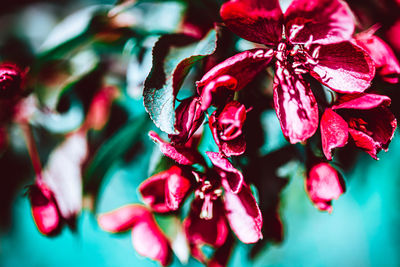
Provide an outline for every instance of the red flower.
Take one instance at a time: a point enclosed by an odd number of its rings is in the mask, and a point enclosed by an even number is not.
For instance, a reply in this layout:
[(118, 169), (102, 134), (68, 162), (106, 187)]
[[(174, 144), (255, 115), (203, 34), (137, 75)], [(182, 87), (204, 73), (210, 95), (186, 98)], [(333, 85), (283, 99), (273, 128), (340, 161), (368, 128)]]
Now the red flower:
[(243, 154), (246, 148), (245, 139), (242, 130), (242, 128), (246, 118), (246, 110), (244, 105), (236, 101), (231, 101), (224, 107), (222, 111), (215, 110), (209, 118), (209, 125), (214, 139), (220, 150), (225, 156), (229, 157), (233, 155), (238, 155)]
[(11, 98), (15, 96), (19, 96), (22, 92), (25, 77), (25, 73), (17, 65), (10, 63), (4, 63), (0, 65), (0, 98)]
[(330, 108), (326, 109), (321, 119), (321, 133), (323, 152), (328, 160), (332, 159), (331, 152), (333, 148), (344, 146), (347, 142), (348, 135), (349, 133), (356, 145), (364, 150), (375, 159), (377, 159), (377, 153), (383, 149), (387, 151), (390, 142), (394, 134), (397, 124), (397, 122), (394, 116), (387, 107), (391, 101), (389, 97), (381, 95), (361, 93), (360, 94), (345, 95), (338, 99), (337, 103)]
[(191, 189), (191, 182), (184, 170), (180, 167), (176, 166), (172, 166), (170, 169), (154, 175), (146, 180), (139, 186), (139, 190), (143, 198), (143, 201), (147, 204), (156, 212), (163, 213), (178, 210), (181, 204)]
[(341, 176), (330, 164), (322, 162), (313, 166), (309, 171), (306, 181), (306, 190), (310, 198), (317, 208), (324, 211), (332, 212), (332, 208), (331, 203), (333, 199), (338, 199), (340, 195), (344, 193), (345, 189), (343, 178)]
[[(228, 233), (226, 221), (240, 240), (245, 243), (255, 243), (261, 238), (262, 216), (257, 204), (249, 188), (243, 181), (243, 176), (227, 159), (222, 157), (219, 153), (213, 152), (206, 152), (214, 165), (214, 169), (208, 169), (205, 174), (193, 171), (192, 179), (184, 175), (184, 171), (180, 167), (174, 166), (168, 170), (155, 175), (144, 181), (140, 187), (144, 202), (150, 206), (155, 212), (167, 212), (177, 210), (183, 203), (184, 197), (193, 190), (195, 194), (189, 215), (184, 221), (184, 225), (188, 240), (191, 244), (195, 256), (201, 258), (201, 253), (195, 249), (200, 245), (207, 244), (216, 247), (220, 246), (224, 243)], [(222, 190), (221, 185), (224, 189), (224, 195)]]
[(227, 90), (240, 90), (260, 71), (268, 65), (272, 59), (276, 59), (276, 73), (274, 81), (274, 97), (275, 109), (285, 136), (293, 143), (305, 140), (314, 134), (318, 126), (318, 109), (317, 104), (309, 85), (303, 80), (301, 73), (309, 72), (317, 80), (336, 91), (343, 93), (363, 92), (370, 84), (375, 72), (374, 63), (364, 50), (348, 41), (354, 30), (354, 24), (352, 16), (344, 2), (337, 0), (322, 0), (318, 1), (294, 0), (283, 15), (278, 0), (265, 1), (257, 0), (237, 0), (225, 3), (221, 8), (220, 13), (224, 22), (233, 32), (250, 41), (275, 47), (271, 49), (256, 49), (243, 52), (232, 57), (219, 64), (209, 71), (197, 84), (198, 90), (201, 95), (204, 108), (209, 107), (211, 93)]
[(358, 34), (355, 36), (354, 41), (355, 43), (367, 51), (375, 63), (377, 73), (381, 76), (384, 81), (391, 83), (395, 83), (399, 82), (400, 69), (400, 65), (394, 53), (390, 47), (381, 39), (377, 36), (373, 35), (375, 30), (374, 28), (366, 31)]
[(48, 186), (41, 181), (37, 181), (35, 184), (29, 187), (28, 195), (30, 200), (31, 206), (32, 215), (35, 223), (40, 233), (44, 235), (52, 235), (57, 234), (61, 227), (61, 216), (58, 209), (56, 202), (54, 198), (53, 193), (48, 187)]
[(169, 241), (165, 236), (156, 223), (150, 211), (149, 211), (143, 206), (135, 204), (131, 204), (107, 213), (101, 214), (98, 218), (98, 223), (103, 230), (114, 233), (123, 232), (132, 229), (132, 243), (134, 248), (140, 255), (159, 261), (164, 266), (168, 265), (172, 255)]

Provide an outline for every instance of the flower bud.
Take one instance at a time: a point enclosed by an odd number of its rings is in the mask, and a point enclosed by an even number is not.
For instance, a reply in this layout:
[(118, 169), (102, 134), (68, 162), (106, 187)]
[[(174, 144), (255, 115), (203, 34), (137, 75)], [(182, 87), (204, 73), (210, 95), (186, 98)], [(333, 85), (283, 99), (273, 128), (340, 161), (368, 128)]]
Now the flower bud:
[(204, 118), (204, 113), (201, 108), (201, 104), (199, 98), (200, 97), (192, 97), (184, 100), (181, 103), (175, 111), (176, 115), (176, 119), (175, 126), (176, 130), (179, 131), (179, 135), (169, 135), (172, 142), (185, 145), (188, 141), (200, 126), (203, 122)]
[(60, 216), (57, 205), (53, 196), (52, 191), (42, 182), (37, 182), (30, 187), (28, 193), (31, 205), (31, 209), (33, 218), (36, 225), (39, 231), (44, 235), (53, 235), (57, 233), (60, 228)]
[(24, 79), (24, 74), (21, 69), (14, 64), (10, 63), (4, 63), (0, 65), (0, 98), (12, 98), (12, 97), (20, 94), (22, 90), (22, 87)]
[(246, 110), (244, 105), (236, 101), (230, 101), (224, 108), (221, 112), (215, 111), (210, 117), (209, 122), (210, 128), (213, 134), (214, 139), (219, 148), (221, 152), (227, 156), (235, 155), (239, 155), (245, 152), (246, 146), (244, 136), (242, 132), (242, 128), (246, 118)]
[(338, 199), (340, 195), (344, 193), (345, 189), (344, 181), (340, 174), (328, 163), (323, 162), (313, 166), (309, 172), (306, 181), (306, 189), (309, 196), (312, 201), (316, 206), (320, 210), (332, 212), (332, 207), (331, 203), (333, 199)]

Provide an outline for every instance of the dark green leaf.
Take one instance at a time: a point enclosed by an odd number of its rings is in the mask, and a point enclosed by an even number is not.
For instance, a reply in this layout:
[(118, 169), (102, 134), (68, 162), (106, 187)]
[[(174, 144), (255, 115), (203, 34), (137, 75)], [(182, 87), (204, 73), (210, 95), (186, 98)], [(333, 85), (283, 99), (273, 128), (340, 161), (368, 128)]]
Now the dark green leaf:
[(85, 171), (83, 176), (84, 192), (90, 191), (91, 192), (96, 192), (104, 176), (112, 164), (119, 159), (136, 143), (137, 143), (146, 131), (147, 126), (149, 121), (147, 120), (146, 116), (142, 116), (139, 118), (129, 122), (102, 145), (95, 154)]
[(199, 42), (192, 37), (182, 34), (178, 34), (164, 35), (158, 40), (153, 49), (153, 66), (145, 82), (144, 90), (143, 94), (145, 107), (151, 118), (158, 127), (163, 131), (169, 134), (177, 134), (174, 127), (175, 121), (175, 99), (184, 79), (193, 65), (198, 61), (214, 52), (216, 48), (216, 41), (217, 39), (216, 32), (213, 30)]

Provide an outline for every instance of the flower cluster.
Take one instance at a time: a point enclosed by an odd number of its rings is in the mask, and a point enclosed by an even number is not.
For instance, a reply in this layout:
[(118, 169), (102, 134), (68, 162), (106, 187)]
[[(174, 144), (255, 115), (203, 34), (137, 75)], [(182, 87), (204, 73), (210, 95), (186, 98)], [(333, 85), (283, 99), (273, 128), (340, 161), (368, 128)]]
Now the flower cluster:
[[(397, 125), (396, 119), (389, 109), (390, 98), (368, 89), (376, 73), (387, 83), (396, 83), (400, 70), (399, 64), (390, 48), (371, 31), (353, 35), (355, 28), (354, 17), (346, 3), (339, 0), (320, 0), (316, 1), (294, 0), (283, 13), (278, 0), (231, 0), (222, 5), (220, 13), (223, 22), (232, 32), (249, 41), (264, 45), (234, 55), (213, 66), (196, 83), (196, 94), (181, 101), (175, 112), (175, 129), (178, 134), (169, 134), (170, 142), (165, 141), (153, 130), (149, 134), (164, 155), (175, 162), (173, 166), (146, 179), (138, 189), (150, 210), (145, 209), (141, 206), (130, 206), (99, 216), (99, 223), (106, 231), (117, 232), (144, 224), (151, 232), (150, 237), (142, 247), (134, 240), (134, 246), (141, 254), (156, 260), (165, 265), (171, 257), (171, 245), (164, 233), (160, 231), (149, 214), (151, 212), (165, 214), (180, 212), (185, 201), (191, 201), (190, 210), (184, 217), (182, 225), (193, 256), (205, 263), (211, 263), (219, 255), (218, 251), (225, 243), (229, 235), (228, 225), (242, 243), (254, 243), (262, 238), (262, 216), (255, 198), (242, 173), (230, 162), (229, 157), (243, 155), (246, 150), (246, 118), (252, 107), (247, 107), (241, 102), (238, 92), (246, 87), (257, 75), (270, 66), (274, 68), (273, 89), (273, 103), (283, 134), (289, 142), (306, 144), (315, 134), (320, 135), (320, 146), (325, 158), (309, 152), (306, 185), (307, 194), (318, 209), (332, 212), (332, 199), (337, 199), (345, 190), (344, 181), (340, 173), (327, 161), (332, 160), (332, 149), (345, 146), (351, 138), (354, 144), (375, 158), (381, 149), (387, 150)], [(210, 167), (198, 148), (198, 143), (204, 131), (202, 127), (205, 117), (219, 152), (206, 151)], [(214, 256), (209, 259), (203, 254), (201, 248), (204, 244), (217, 248)], [(149, 241), (158, 249), (146, 250), (142, 248), (150, 246)], [(326, 99), (330, 92), (332, 99)], [(211, 114), (207, 112), (215, 106)]]
[[(346, 190), (345, 180), (341, 170), (341, 151), (359, 149), (377, 160), (380, 150), (387, 151), (397, 128), (396, 113), (390, 105), (397, 99), (388, 91), (400, 82), (400, 65), (396, 55), (400, 50), (392, 51), (390, 44), (396, 48), (397, 38), (380, 36), (379, 25), (364, 27), (355, 23), (355, 16), (344, 0), (292, 0), (285, 11), (278, 0), (227, 0), (221, 5), (220, 1), (176, 1), (186, 7), (178, 26), (151, 30), (150, 23), (141, 21), (153, 4), (144, 1), (136, 6), (133, 1), (123, 1), (111, 10), (95, 12), (85, 30), (73, 39), (44, 50), (37, 57), (38, 63), (24, 69), (13, 63), (0, 63), (0, 157), (12, 146), (9, 130), (16, 125), (25, 139), (28, 153), (33, 166), (33, 178), (27, 191), (33, 219), (39, 232), (46, 236), (58, 235), (65, 223), (73, 229), (83, 206), (95, 211), (102, 181), (112, 166), (122, 166), (144, 150), (155, 147), (148, 137), (159, 147), (152, 153), (146, 153), (156, 167), (141, 181), (137, 191), (144, 204), (132, 203), (97, 216), (99, 227), (112, 234), (131, 230), (133, 247), (139, 254), (154, 260), (165, 266), (171, 262), (174, 253), (184, 263), (190, 255), (202, 263), (211, 266), (226, 266), (236, 241), (249, 244), (282, 240), (282, 225), (279, 215), (281, 183), (279, 168), (290, 160), (298, 162), (304, 179), (305, 191), (314, 206), (320, 211), (333, 212), (332, 201), (339, 198)], [(272, 142), (265, 137), (270, 131), (268, 123), (263, 121), (266, 111), (271, 111), (283, 144), (266, 152), (262, 149)], [(164, 218), (172, 220), (173, 234), (161, 223)], [(151, 129), (149, 116), (165, 135)], [(129, 4), (138, 9), (134, 19), (128, 9)], [(138, 97), (142, 91), (146, 114)], [(211, 10), (210, 16), (202, 16), (202, 10)], [(272, 231), (280, 232), (271, 238)], [(291, 155), (282, 158), (280, 153)]]

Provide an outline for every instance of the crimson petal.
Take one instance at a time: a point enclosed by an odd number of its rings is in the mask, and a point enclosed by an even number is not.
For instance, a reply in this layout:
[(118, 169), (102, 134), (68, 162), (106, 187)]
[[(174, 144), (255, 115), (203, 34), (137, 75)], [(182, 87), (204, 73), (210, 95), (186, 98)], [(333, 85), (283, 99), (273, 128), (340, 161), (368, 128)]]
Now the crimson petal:
[(173, 166), (168, 170), (169, 174), (167, 179), (166, 190), (166, 203), (170, 210), (178, 210), (188, 193), (191, 188), (191, 183), (189, 179), (185, 175), (182, 169), (177, 166)]
[(332, 109), (350, 109), (363, 110), (375, 108), (381, 106), (389, 106), (392, 100), (387, 96), (383, 95), (371, 94), (367, 94), (363, 93), (361, 94), (347, 94), (342, 96), (337, 100), (335, 105), (332, 106)]
[(158, 226), (152, 216), (148, 216), (145, 220), (141, 221), (135, 225), (132, 229), (132, 242), (133, 246), (137, 252), (141, 255), (160, 262), (164, 266), (168, 265), (171, 260), (172, 254), (171, 248), (168, 240)]
[(259, 49), (251, 49), (253, 50), (244, 51), (229, 58), (215, 66), (204, 75), (201, 80), (196, 83), (199, 93), (202, 97), (203, 106), (203, 110), (207, 109), (211, 103), (211, 93), (216, 91), (221, 87), (236, 91), (240, 90), (248, 83), (262, 70), (268, 65), (273, 57), (273, 50)]
[[(263, 220), (262, 219), (262, 215), (255, 199), (251, 192), (250, 188), (245, 184), (243, 183), (242, 189), (239, 193), (235, 194), (229, 190), (225, 190), (224, 199), (224, 204), (227, 218), (231, 228), (238, 238), (244, 243), (254, 243), (263, 237), (261, 232)], [(223, 181), (223, 186), (226, 188), (230, 187), (226, 183), (226, 181)]]
[(98, 220), (99, 226), (105, 231), (114, 233), (127, 231), (135, 225), (138, 221), (147, 219), (145, 218), (151, 215), (147, 209), (141, 205), (135, 204), (131, 204), (119, 208), (115, 210), (99, 215)]
[(341, 194), (345, 191), (343, 178), (341, 176), (330, 164), (323, 162), (313, 166), (309, 172), (306, 181), (306, 186), (307, 192), (312, 202), (316, 205), (318, 209), (330, 212), (332, 211), (331, 203), (333, 199), (338, 199)]
[(328, 160), (332, 160), (331, 150), (338, 147), (342, 147), (347, 143), (348, 137), (348, 126), (345, 120), (331, 109), (327, 108), (321, 118), (320, 126), (322, 146), (324, 155)]
[(160, 138), (160, 137), (155, 131), (150, 131), (149, 134), (150, 138), (155, 142), (159, 144), (159, 148), (164, 155), (174, 160), (178, 163), (184, 165), (192, 165), (198, 163), (203, 164), (204, 160), (197, 150), (179, 145), (172, 145)]
[(170, 210), (166, 203), (166, 182), (170, 174), (168, 170), (157, 174), (150, 177), (141, 183), (139, 187), (139, 191), (142, 196), (144, 203), (151, 207), (151, 209), (155, 211), (160, 213), (169, 212)]
[(294, 0), (285, 12), (285, 24), (286, 34), (289, 40), (293, 43), (298, 43), (303, 44), (311, 41), (311, 43), (326, 44), (334, 43), (350, 39), (355, 27), (353, 17), (347, 4), (339, 0)]
[(293, 144), (305, 140), (314, 134), (318, 127), (318, 107), (313, 94), (308, 84), (304, 81), (300, 75), (293, 73), (295, 71), (284, 68), (279, 64), (277, 64), (274, 82), (274, 105), (284, 136)]
[(375, 159), (377, 159), (377, 153), (382, 149), (386, 151), (395, 131), (397, 124), (397, 122), (393, 114), (385, 107), (380, 107), (369, 110), (366, 110), (355, 113), (354, 112), (344, 113), (346, 115), (345, 119), (349, 124), (349, 132), (354, 140), (356, 145), (364, 150)]
[(233, 139), (231, 140), (223, 140), (220, 138), (220, 134), (218, 130), (218, 128), (216, 116), (216, 111), (214, 111), (212, 115), (209, 118), (209, 126), (212, 133), (214, 139), (221, 152), (227, 157), (240, 155), (244, 153), (246, 149), (246, 145), (245, 138), (243, 134), (241, 134)]
[(225, 180), (224, 179), (228, 182), (229, 188), (233, 193), (238, 193), (241, 189), (243, 182), (243, 177), (242, 173), (233, 166), (229, 160), (223, 157), (218, 153), (214, 152), (206, 152), (207, 155), (210, 159), (213, 165), (215, 166), (216, 170), (221, 177), (223, 182)]
[(339, 93), (360, 93), (369, 87), (372, 80), (374, 78), (375, 72), (374, 62), (364, 50), (350, 42), (342, 42), (340, 43), (325, 45), (321, 45), (319, 51), (319, 55), (317, 58), (317, 64), (311, 66), (311, 75), (319, 81)]
[(199, 199), (195, 199), (192, 203), (189, 215), (188, 216), (183, 223), (189, 243), (197, 245), (207, 244), (216, 247), (223, 245), (225, 241), (229, 231), (224, 217), (222, 216), (223, 212), (220, 201), (213, 201), (213, 214), (211, 219), (204, 219), (200, 218), (200, 214), (202, 209), (203, 201)]
[(181, 203), (186, 196), (191, 186), (190, 180), (184, 176), (183, 171), (179, 166), (173, 166), (167, 170), (154, 175), (145, 180), (139, 187), (139, 190), (143, 198), (143, 201), (148, 205), (156, 212), (163, 213), (173, 211), (179, 208)]
[(262, 0), (235, 0), (226, 3), (221, 7), (220, 14), (223, 20), (230, 30), (231, 30), (236, 34), (245, 39), (253, 42), (271, 45), (277, 44), (282, 39), (283, 14), (280, 7), (279, 0), (272, 0), (268, 1)]
[(61, 223), (60, 219), (60, 215), (58, 211), (57, 205), (53, 196), (53, 194), (47, 186), (42, 182), (35, 182), (37, 183), (31, 186), (30, 187), (28, 192), (31, 205), (31, 209), (33, 218), (36, 225), (40, 233), (44, 235), (52, 235), (56, 233), (60, 228)]
[(382, 76), (383, 80), (390, 83), (396, 83), (399, 81), (400, 69), (400, 65), (394, 53), (390, 47), (381, 39), (379, 37), (375, 36), (368, 32), (360, 33), (361, 34), (356, 35), (355, 40), (356, 44), (366, 50), (373, 60), (375, 64), (378, 74)]

